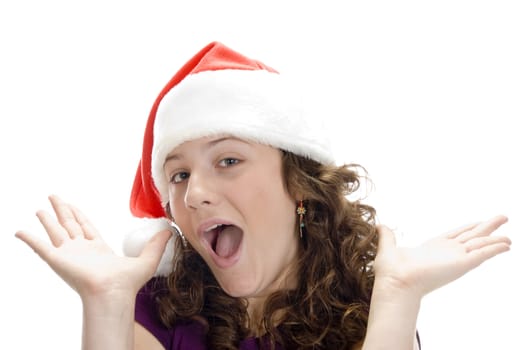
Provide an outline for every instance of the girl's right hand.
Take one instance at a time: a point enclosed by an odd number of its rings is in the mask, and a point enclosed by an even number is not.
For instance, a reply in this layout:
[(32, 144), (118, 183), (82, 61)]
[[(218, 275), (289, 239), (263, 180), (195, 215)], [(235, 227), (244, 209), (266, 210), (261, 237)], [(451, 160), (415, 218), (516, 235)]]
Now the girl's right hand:
[(90, 222), (78, 209), (64, 202), (56, 196), (50, 196), (49, 199), (54, 210), (57, 221), (48, 213), (44, 211), (37, 212), (37, 216), (49, 236), (51, 244), (43, 241), (32, 235), (22, 231), (17, 232), (15, 236), (23, 241), (29, 246), (67, 283), (80, 295), (82, 299), (94, 297), (113, 295), (128, 295), (134, 297), (137, 292), (154, 274), (171, 233), (167, 230), (159, 232), (147, 243), (139, 257), (124, 257), (116, 255), (104, 241)]

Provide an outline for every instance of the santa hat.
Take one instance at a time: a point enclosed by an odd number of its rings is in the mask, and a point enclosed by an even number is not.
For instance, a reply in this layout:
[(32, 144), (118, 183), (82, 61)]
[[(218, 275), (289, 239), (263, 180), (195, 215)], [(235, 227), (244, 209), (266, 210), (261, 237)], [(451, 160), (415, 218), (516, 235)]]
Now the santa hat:
[[(205, 136), (225, 134), (268, 145), (310, 158), (324, 164), (334, 162), (329, 140), (324, 134), (320, 122), (324, 116), (313, 115), (304, 110), (298, 86), (272, 68), (256, 60), (247, 57), (218, 42), (212, 42), (198, 52), (179, 70), (162, 90), (153, 104), (145, 130), (142, 155), (133, 185), (130, 201), (131, 212), (136, 217), (153, 219), (152, 224), (161, 226), (138, 230), (127, 236), (124, 246), (125, 255), (137, 256), (149, 238), (168, 224), (164, 207), (168, 201), (168, 182), (163, 173), (163, 166), (167, 155), (177, 146), (186, 141)], [(173, 255), (173, 242), (169, 242), (157, 274), (166, 275), (171, 271), (171, 259)]]

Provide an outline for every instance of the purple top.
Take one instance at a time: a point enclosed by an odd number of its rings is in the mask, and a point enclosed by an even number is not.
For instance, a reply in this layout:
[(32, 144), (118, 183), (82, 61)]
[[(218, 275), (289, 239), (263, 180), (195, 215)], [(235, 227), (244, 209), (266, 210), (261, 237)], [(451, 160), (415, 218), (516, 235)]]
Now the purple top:
[[(154, 278), (147, 283), (139, 292), (136, 299), (135, 316), (135, 320), (149, 331), (153, 335), (157, 338), (166, 350), (175, 350), (180, 349), (203, 350), (207, 349), (206, 344), (206, 339), (205, 326), (197, 321), (190, 321), (178, 324), (172, 328), (166, 328), (159, 319), (157, 308), (154, 297), (156, 279)], [(241, 350), (259, 350), (258, 342), (257, 338), (251, 337), (242, 341), (239, 348)], [(275, 346), (278, 350), (281, 347)]]

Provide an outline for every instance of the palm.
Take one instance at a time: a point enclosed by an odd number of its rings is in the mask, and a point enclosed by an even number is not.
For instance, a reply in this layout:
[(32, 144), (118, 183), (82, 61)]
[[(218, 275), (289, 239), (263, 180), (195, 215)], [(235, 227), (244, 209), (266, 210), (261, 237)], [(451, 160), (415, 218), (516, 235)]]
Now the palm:
[(385, 227), (379, 227), (380, 239), (379, 249), (375, 264), (376, 278), (391, 283), (394, 287), (414, 290), (422, 296), (458, 278), (487, 260), (509, 249), (510, 241), (508, 237), (502, 236), (491, 236), (491, 234), (507, 220), (505, 217), (499, 216), (485, 222), (467, 226), (431, 239), (416, 247), (396, 247), (392, 233)]
[(139, 271), (135, 270), (135, 274), (131, 274), (135, 267), (142, 267), (136, 262), (137, 258), (129, 258), (117, 256), (103, 241), (99, 239), (89, 240), (81, 238), (74, 239), (65, 241), (61, 246), (55, 249), (53, 254), (47, 261), (52, 268), (74, 289), (79, 292), (94, 293), (100, 292), (100, 288), (111, 289), (134, 289), (140, 282), (141, 276), (138, 276), (138, 281), (128, 278), (118, 279), (119, 276), (128, 276), (135, 277)]

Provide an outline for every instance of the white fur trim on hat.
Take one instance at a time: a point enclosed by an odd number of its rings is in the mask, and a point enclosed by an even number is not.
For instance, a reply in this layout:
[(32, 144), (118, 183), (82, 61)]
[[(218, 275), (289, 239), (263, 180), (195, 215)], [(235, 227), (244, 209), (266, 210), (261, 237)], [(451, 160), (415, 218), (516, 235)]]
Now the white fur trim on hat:
[(174, 239), (173, 234), (175, 234), (174, 230), (170, 225), (168, 220), (164, 218), (153, 219), (146, 218), (141, 219), (142, 223), (137, 229), (128, 233), (123, 242), (123, 254), (130, 257), (136, 257), (140, 255), (147, 242), (158, 232), (168, 229), (172, 232), (172, 236), (167, 243), (166, 247), (156, 271), (155, 276), (167, 276), (172, 272), (173, 268), (172, 264), (174, 256)]
[(304, 112), (297, 87), (281, 75), (264, 70), (247, 70), (225, 69), (226, 70), (206, 71), (189, 75), (169, 91), (160, 103), (155, 120), (152, 155), (152, 177), (161, 197), (163, 205), (168, 202), (168, 183), (163, 171), (164, 162), (168, 154), (177, 146), (186, 141), (205, 136), (227, 134), (289, 151), (326, 164), (334, 161), (329, 139), (325, 135), (321, 122), (322, 116), (314, 116)]

